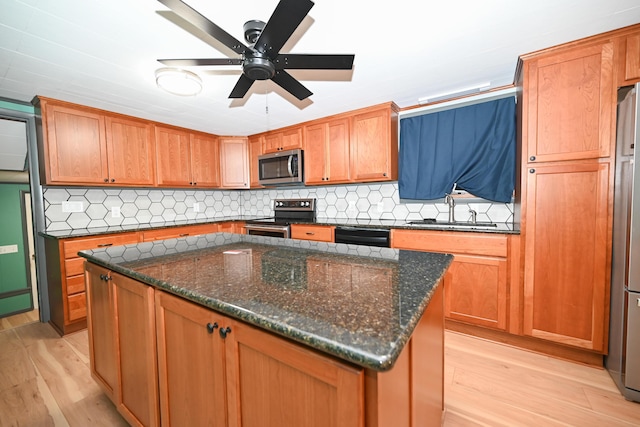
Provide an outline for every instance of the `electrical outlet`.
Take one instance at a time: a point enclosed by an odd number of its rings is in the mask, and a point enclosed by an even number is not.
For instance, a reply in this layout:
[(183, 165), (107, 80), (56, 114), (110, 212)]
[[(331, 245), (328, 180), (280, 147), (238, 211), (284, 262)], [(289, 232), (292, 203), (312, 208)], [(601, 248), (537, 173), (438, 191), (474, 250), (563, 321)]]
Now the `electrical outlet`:
[(83, 207), (83, 202), (81, 201), (63, 201), (62, 204), (62, 212), (68, 213), (83, 212), (84, 208)]
[(112, 218), (117, 218), (121, 216), (120, 207), (118, 206), (114, 206), (111, 208), (111, 212)]
[(200, 212), (200, 206), (198, 202), (194, 202), (193, 205), (193, 211), (196, 212)]
[(377, 203), (376, 207), (377, 213), (382, 213), (384, 209), (384, 203), (381, 201)]

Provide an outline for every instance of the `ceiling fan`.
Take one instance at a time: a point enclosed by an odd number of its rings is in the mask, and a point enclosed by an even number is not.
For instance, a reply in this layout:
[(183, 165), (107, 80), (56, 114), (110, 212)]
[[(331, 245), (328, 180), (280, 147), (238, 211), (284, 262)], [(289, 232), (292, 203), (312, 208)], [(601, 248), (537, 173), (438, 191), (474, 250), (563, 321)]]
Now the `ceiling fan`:
[(280, 0), (267, 23), (256, 20), (247, 21), (243, 27), (247, 46), (180, 0), (158, 0), (178, 16), (212, 37), (239, 55), (231, 58), (171, 59), (158, 59), (163, 65), (183, 67), (197, 66), (242, 65), (242, 74), (228, 98), (243, 98), (255, 80), (271, 80), (300, 100), (308, 98), (313, 93), (288, 73), (285, 69), (340, 70), (351, 70), (353, 65), (354, 55), (298, 54), (281, 54), (280, 50), (300, 24), (314, 4), (311, 0)]

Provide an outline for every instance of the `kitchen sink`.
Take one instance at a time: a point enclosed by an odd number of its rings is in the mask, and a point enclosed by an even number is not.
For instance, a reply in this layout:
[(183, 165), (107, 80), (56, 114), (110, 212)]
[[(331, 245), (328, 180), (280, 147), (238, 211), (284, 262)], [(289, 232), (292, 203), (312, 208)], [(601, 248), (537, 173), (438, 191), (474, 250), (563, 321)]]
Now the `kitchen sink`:
[(426, 218), (428, 219), (410, 221), (406, 224), (416, 226), (423, 226), (431, 228), (488, 228), (490, 229), (498, 227), (496, 223), (490, 222), (479, 221), (475, 223), (467, 222), (459, 222), (437, 221), (434, 219)]

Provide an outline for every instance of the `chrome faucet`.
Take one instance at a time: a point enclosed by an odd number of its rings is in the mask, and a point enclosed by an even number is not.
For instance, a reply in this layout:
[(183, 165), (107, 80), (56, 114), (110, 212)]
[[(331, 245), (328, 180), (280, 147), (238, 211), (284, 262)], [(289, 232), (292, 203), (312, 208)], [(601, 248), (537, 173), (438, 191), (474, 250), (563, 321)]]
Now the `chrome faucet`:
[(455, 208), (455, 200), (451, 194), (446, 194), (445, 197), (444, 201), (448, 206), (449, 210), (448, 211), (448, 222), (451, 223), (455, 223), (454, 206)]
[(471, 223), (473, 224), (477, 224), (477, 211), (473, 210), (474, 209), (469, 209), (469, 213), (471, 214)]

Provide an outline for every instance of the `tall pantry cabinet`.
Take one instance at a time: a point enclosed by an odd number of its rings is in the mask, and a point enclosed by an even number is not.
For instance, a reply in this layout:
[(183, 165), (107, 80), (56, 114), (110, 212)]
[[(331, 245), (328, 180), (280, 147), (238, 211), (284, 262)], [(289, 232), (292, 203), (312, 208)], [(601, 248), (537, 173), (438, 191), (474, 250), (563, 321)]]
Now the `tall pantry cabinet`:
[(523, 311), (522, 334), (603, 354), (607, 346), (611, 243), (613, 170), (614, 162), (616, 88), (614, 66), (614, 43), (608, 39), (597, 39), (545, 50), (520, 57), (517, 83), (521, 89), (518, 102), (521, 111), (520, 136), (522, 144), (521, 199), (521, 233), (524, 282), (522, 303)]

